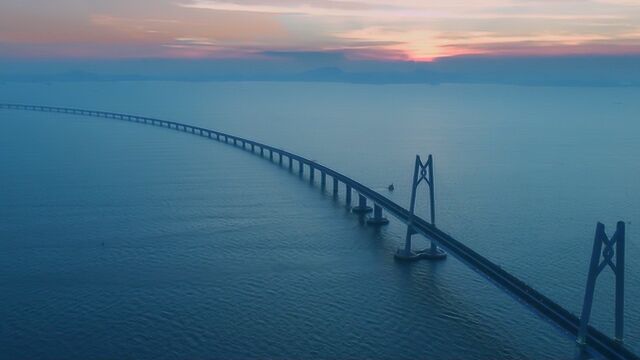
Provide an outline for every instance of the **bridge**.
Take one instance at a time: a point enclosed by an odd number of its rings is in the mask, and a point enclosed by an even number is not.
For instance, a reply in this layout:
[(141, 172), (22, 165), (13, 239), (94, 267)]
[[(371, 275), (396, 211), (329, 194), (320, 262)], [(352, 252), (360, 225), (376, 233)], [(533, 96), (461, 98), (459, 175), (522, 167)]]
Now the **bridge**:
[[(0, 109), (11, 110), (19, 110), (76, 115), (120, 120), (161, 127), (191, 134), (231, 145), (268, 159), (302, 176), (307, 172), (309, 181), (314, 184), (316, 174), (320, 175), (320, 185), (323, 190), (327, 187), (327, 177), (331, 178), (333, 196), (337, 198), (341, 187), (344, 187), (344, 197), (347, 205), (352, 206), (352, 194), (358, 194), (357, 205), (352, 207), (352, 211), (361, 213), (373, 210), (373, 215), (369, 220), (372, 225), (384, 223), (383, 210), (411, 227), (415, 233), (419, 233), (435, 242), (461, 261), (493, 282), (520, 301), (530, 306), (543, 316), (573, 336), (581, 335), (588, 346), (609, 359), (640, 359), (637, 355), (625, 347), (622, 342), (613, 339), (591, 326), (586, 327), (586, 334), (580, 334), (580, 318), (519, 279), (440, 229), (372, 189), (349, 177), (324, 165), (296, 154), (268, 145), (230, 134), (183, 123), (127, 114), (72, 108), (18, 104), (0, 104)], [(373, 209), (366, 204), (369, 200), (373, 205)]]

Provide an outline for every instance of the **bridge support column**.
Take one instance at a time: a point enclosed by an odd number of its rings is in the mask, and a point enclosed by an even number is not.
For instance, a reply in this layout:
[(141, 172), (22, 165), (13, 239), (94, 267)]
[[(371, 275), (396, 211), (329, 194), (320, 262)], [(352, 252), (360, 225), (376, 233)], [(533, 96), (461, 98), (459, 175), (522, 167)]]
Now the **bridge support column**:
[(371, 207), (367, 206), (367, 200), (365, 196), (361, 194), (358, 194), (358, 205), (352, 208), (352, 212), (362, 214), (367, 213), (372, 211)]
[(283, 162), (283, 154), (281, 153), (279, 153), (279, 165), (282, 166)]
[(264, 155), (264, 148), (262, 147), (260, 147), (260, 156), (263, 157)]
[(270, 161), (273, 161), (273, 150), (269, 150), (269, 155)]
[(419, 184), (423, 181), (429, 186), (430, 208), (430, 213), (431, 225), (435, 228), (435, 207), (434, 194), (433, 159), (431, 155), (429, 155), (427, 162), (423, 163), (418, 155), (416, 155), (411, 198), (408, 222), (404, 248), (398, 249), (395, 254), (395, 258), (399, 260), (408, 260), (429, 259), (433, 260), (446, 258), (446, 252), (439, 248), (432, 238), (430, 247), (426, 249), (415, 251), (412, 250), (412, 236), (417, 233), (413, 227), (413, 223), (416, 219), (415, 213), (416, 191)]
[(315, 169), (311, 164), (309, 167), (309, 169), (310, 173), (309, 178), (311, 184), (313, 184), (314, 183)]
[[(587, 345), (587, 336), (589, 323), (593, 301), (594, 292), (597, 278), (607, 266), (613, 271), (615, 278), (614, 337), (614, 341), (618, 343), (623, 343), (624, 302), (624, 273), (625, 251), (625, 224), (622, 220), (617, 223), (616, 231), (610, 240), (605, 233), (605, 227), (602, 223), (598, 223), (596, 229), (588, 275), (580, 321), (580, 325), (577, 338), (578, 344), (582, 346)], [(615, 264), (612, 260), (615, 255)]]
[(326, 186), (326, 174), (323, 170), (321, 173), (321, 189), (324, 190), (325, 190)]
[(374, 216), (367, 219), (367, 224), (377, 226), (385, 225), (389, 223), (389, 220), (382, 215), (382, 207), (377, 204), (374, 204), (373, 215)]
[(332, 189), (333, 193), (333, 197), (336, 198), (338, 197), (339, 185), (338, 180), (334, 175), (333, 180), (333, 185)]
[(346, 203), (349, 207), (351, 205), (352, 199), (352, 192), (351, 187), (350, 185), (346, 185)]
[(253, 143), (250, 145), (251, 151), (253, 153), (255, 153), (255, 145)]
[(303, 166), (303, 162), (301, 161), (297, 162), (299, 163), (299, 176), (302, 177), (303, 175), (303, 171), (304, 167)]
[(289, 170), (292, 171), (293, 171), (293, 160), (291, 156), (288, 157), (289, 166)]

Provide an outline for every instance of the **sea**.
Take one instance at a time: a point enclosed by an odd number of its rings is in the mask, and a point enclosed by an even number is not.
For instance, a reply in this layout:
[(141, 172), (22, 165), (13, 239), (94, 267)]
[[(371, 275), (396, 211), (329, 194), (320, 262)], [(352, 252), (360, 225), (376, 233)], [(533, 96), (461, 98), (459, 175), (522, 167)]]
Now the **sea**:
[[(574, 338), (452, 255), (444, 261), (396, 262), (392, 254), (403, 244), (407, 226), (392, 217), (388, 226), (373, 228), (346, 206), (343, 189), (337, 198), (314, 181), (249, 152), (197, 136), (134, 123), (69, 115), (0, 110), (0, 359), (575, 359), (577, 352)], [(315, 160), (365, 184), (408, 208), (415, 156), (434, 156), (436, 225), (574, 313), (580, 314), (596, 224), (602, 222), (611, 237), (617, 221), (627, 222), (626, 266), (625, 345), (640, 353), (640, 87), (557, 87), (455, 84), (431, 85), (384, 85), (288, 82), (110, 82), (0, 83), (0, 102), (72, 107), (140, 115), (187, 123), (259, 141)], [(607, 268), (598, 279), (591, 324), (613, 336), (614, 276)], [(428, 217), (427, 189), (421, 186), (417, 199), (417, 215)], [(429, 240), (415, 235), (415, 248), (428, 247)]]

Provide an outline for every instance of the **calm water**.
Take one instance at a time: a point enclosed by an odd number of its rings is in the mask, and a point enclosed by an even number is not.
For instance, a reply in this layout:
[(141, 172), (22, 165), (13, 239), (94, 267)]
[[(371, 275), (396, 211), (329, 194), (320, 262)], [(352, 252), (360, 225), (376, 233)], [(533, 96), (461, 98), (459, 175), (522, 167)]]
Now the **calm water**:
[[(402, 241), (404, 229), (397, 221), (378, 231), (366, 226), (330, 195), (258, 157), (205, 139), (160, 129), (115, 121), (48, 114), (0, 111), (0, 359), (224, 358), (229, 359), (296, 358), (569, 359), (574, 356), (574, 340), (452, 257), (441, 263), (396, 264), (391, 255)], [(640, 101), (640, 89), (479, 86), (378, 86), (335, 84), (225, 83), (147, 83), (0, 84), (0, 100), (126, 112), (197, 124), (265, 142), (313, 158), (382, 191), (392, 181), (397, 189), (388, 196), (407, 206), (414, 155), (433, 153), (436, 161), (437, 223), (444, 229), (576, 313), (580, 310), (595, 222), (604, 221), (610, 234), (617, 220), (628, 221), (626, 343), (640, 353), (640, 220)], [(596, 327), (612, 333), (612, 277), (601, 276), (593, 316)]]

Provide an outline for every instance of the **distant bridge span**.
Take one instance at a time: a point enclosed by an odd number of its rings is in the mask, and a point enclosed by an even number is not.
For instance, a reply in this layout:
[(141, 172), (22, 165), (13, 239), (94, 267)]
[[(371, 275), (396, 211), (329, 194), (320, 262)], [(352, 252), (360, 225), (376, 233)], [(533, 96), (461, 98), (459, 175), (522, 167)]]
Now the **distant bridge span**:
[[(306, 158), (272, 146), (229, 134), (182, 123), (140, 116), (117, 113), (71, 108), (17, 104), (0, 104), (0, 109), (13, 110), (20, 110), (77, 115), (121, 120), (163, 127), (196, 135), (226, 143), (250, 151), (263, 157), (268, 153), (268, 158), (273, 162), (275, 156), (280, 166), (284, 165), (285, 158), (290, 171), (294, 171), (294, 164), (301, 176), (307, 167), (310, 181), (314, 182), (315, 172), (320, 173), (322, 189), (326, 187), (326, 176), (332, 177), (333, 182), (332, 190), (334, 196), (338, 196), (340, 184), (345, 186), (347, 204), (351, 205), (351, 194), (354, 190), (359, 196), (359, 206), (366, 206), (367, 199), (373, 202), (377, 215), (384, 209), (402, 222), (408, 223), (410, 218), (409, 211), (386, 197), (366, 186), (328, 167)], [(435, 241), (473, 269), (487, 277), (516, 298), (532, 307), (545, 317), (574, 336), (578, 334), (580, 321), (578, 317), (486, 258), (482, 256), (448, 234), (416, 215), (412, 225), (415, 231)], [(586, 338), (587, 344), (601, 354), (610, 359), (633, 359), (640, 360), (638, 356), (618, 342), (593, 327), (589, 326)]]

